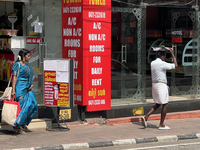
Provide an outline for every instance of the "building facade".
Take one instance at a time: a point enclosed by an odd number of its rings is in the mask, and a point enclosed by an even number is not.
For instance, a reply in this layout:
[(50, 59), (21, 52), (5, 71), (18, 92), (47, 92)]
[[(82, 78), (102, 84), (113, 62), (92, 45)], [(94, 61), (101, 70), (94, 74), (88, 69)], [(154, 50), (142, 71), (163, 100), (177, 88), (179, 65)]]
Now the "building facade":
[[(152, 47), (157, 47), (162, 45), (174, 48), (179, 67), (175, 70), (167, 72), (168, 85), (170, 88), (170, 101), (186, 100), (187, 101), (199, 99), (200, 89), (199, 84), (200, 60), (200, 14), (199, 7), (200, 3), (198, 0), (192, 1), (180, 0), (176, 1), (158, 0), (122, 0), (118, 1), (112, 0), (111, 3), (111, 47), (110, 52), (111, 58), (111, 74), (106, 74), (111, 77), (111, 91), (110, 95), (111, 106), (122, 106), (138, 104), (144, 104), (152, 102), (150, 62), (155, 59), (156, 53), (152, 51)], [(34, 69), (36, 76), (34, 83), (34, 90), (39, 106), (44, 104), (43, 58), (63, 58), (62, 33), (62, 0), (43, 0), (23, 1), (13, 0), (9, 3), (22, 3), (22, 13), (23, 31), (24, 47), (31, 50), (31, 59), (29, 63)], [(7, 2), (0, 0), (0, 7), (6, 8)], [(166, 57), (168, 62), (173, 62), (169, 52)], [(15, 55), (19, 52), (19, 48), (13, 48), (12, 50)], [(13, 11), (15, 10), (13, 4)]]

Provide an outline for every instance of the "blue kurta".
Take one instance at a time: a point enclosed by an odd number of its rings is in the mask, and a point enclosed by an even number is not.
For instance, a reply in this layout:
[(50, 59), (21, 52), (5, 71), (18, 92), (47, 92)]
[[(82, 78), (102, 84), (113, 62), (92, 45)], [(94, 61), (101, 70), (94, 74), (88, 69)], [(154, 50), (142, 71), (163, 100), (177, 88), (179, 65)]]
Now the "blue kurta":
[(27, 91), (32, 84), (34, 79), (34, 71), (32, 67), (28, 65), (25, 64), (24, 66), (19, 62), (15, 62), (13, 65), (12, 69), (13, 71), (13, 75), (16, 75), (18, 71), (19, 69), (19, 71), (15, 88), (16, 94), (15, 96), (18, 102), (20, 102), (21, 111), (19, 115), (14, 123), (15, 127), (19, 127), (22, 125), (27, 125), (29, 124), (36, 113), (37, 111), (37, 102), (35, 98), (35, 96), (32, 90), (28, 92), (29, 91)]

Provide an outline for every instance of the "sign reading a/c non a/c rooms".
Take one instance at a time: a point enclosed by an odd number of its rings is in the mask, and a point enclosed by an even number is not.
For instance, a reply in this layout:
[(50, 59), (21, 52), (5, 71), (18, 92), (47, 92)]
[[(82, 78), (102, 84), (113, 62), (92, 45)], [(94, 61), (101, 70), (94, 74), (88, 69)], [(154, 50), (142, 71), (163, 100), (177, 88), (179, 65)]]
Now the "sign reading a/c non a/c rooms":
[(74, 59), (74, 100), (75, 104), (79, 105), (86, 106), (86, 111), (95, 111), (110, 110), (111, 108), (111, 46), (111, 0), (63, 0), (62, 7), (62, 43), (63, 47), (62, 52), (62, 58)]

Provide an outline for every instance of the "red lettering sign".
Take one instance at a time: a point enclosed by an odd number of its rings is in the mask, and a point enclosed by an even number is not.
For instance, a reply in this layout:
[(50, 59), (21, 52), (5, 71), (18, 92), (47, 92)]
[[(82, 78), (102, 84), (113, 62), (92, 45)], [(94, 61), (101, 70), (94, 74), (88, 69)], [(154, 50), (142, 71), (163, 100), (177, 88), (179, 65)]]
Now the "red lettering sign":
[(133, 37), (122, 37), (122, 43), (133, 43)]
[(83, 8), (81, 0), (75, 2), (67, 1), (63, 1), (62, 6), (62, 42), (63, 48), (62, 53), (63, 58), (75, 59), (74, 60), (74, 98), (75, 104), (83, 105), (87, 105), (87, 101), (83, 101), (83, 38), (82, 33), (83, 35), (82, 26), (82, 21), (83, 17), (82, 12), (83, 14)]
[(41, 38), (39, 37), (27, 37), (26, 39), (26, 43), (29, 44), (39, 44), (41, 42)]
[(30, 53), (31, 55), (36, 52), (36, 45), (34, 48), (30, 50)]
[(44, 71), (44, 103), (45, 105), (60, 106), (64, 106), (69, 107), (69, 84), (67, 83), (61, 83), (56, 82), (56, 71)]
[(182, 37), (172, 37), (172, 43), (182, 43)]

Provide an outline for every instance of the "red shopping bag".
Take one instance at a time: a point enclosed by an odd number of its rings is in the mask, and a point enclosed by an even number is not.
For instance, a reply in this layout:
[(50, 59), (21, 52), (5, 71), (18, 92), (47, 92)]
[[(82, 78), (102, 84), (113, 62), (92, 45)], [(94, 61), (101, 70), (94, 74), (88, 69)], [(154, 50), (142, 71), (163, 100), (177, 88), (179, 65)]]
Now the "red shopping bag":
[(3, 103), (4, 101), (3, 106), (1, 120), (2, 123), (6, 123), (10, 125), (14, 126), (14, 123), (20, 112), (21, 111), (20, 104), (21, 103), (17, 102), (15, 96), (14, 96), (9, 99), (11, 100), (4, 100)]

